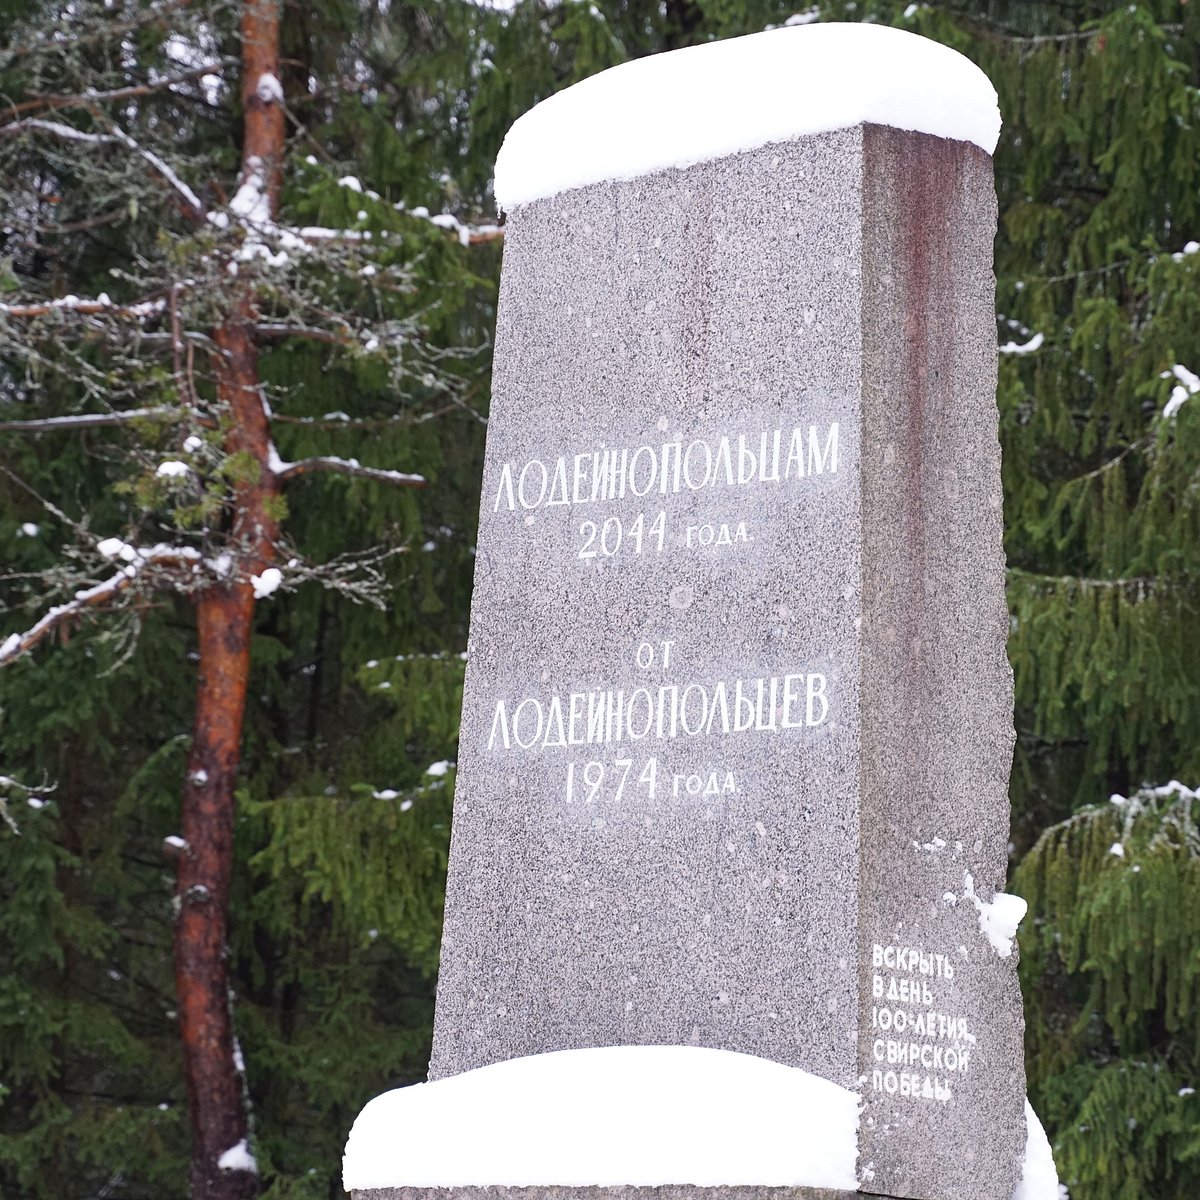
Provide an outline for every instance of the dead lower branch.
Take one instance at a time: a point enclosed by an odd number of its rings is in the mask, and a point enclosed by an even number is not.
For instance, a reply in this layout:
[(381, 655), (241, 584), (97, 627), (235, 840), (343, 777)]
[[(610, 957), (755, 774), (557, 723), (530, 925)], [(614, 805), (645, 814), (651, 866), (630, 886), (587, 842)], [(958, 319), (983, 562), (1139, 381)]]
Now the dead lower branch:
[(183, 411), (170, 405), (117, 412), (73, 415), (37, 419), (0, 421), (0, 432), (14, 431), (32, 433), (63, 430), (74, 430), (123, 425), (139, 421), (168, 421), (183, 417)]
[(319, 472), (329, 472), (364, 478), (401, 487), (424, 487), (428, 483), (423, 476), (391, 470), (364, 467), (355, 459), (345, 459), (333, 456), (317, 456), (290, 463), (281, 464), (276, 470), (276, 477), (283, 485), (302, 475)]
[(40, 95), (9, 107), (8, 112), (16, 116), (30, 112), (60, 110), (75, 107), (93, 108), (101, 103), (140, 98), (174, 87), (205, 75), (220, 75), (229, 63), (226, 59), (197, 66), (155, 82), (96, 92)]
[(0, 126), (0, 138), (30, 131), (47, 133), (61, 140), (97, 145), (121, 145), (140, 158), (173, 190), (185, 214), (195, 221), (203, 220), (206, 209), (196, 194), (159, 155), (141, 146), (132, 136), (115, 124), (111, 125), (111, 133), (93, 133), (59, 122), (31, 116)]

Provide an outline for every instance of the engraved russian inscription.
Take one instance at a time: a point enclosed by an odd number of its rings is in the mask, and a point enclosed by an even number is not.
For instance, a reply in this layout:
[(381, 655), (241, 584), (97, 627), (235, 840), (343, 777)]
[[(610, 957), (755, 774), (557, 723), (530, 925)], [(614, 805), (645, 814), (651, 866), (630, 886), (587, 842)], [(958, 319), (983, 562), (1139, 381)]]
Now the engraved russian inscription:
[(940, 1011), (938, 981), (955, 979), (955, 969), (950, 955), (916, 948), (875, 943), (872, 952), (871, 1054), (877, 1066), (871, 1072), (870, 1088), (874, 1092), (944, 1102), (952, 1099), (952, 1075), (968, 1071), (976, 1038), (964, 1017)]

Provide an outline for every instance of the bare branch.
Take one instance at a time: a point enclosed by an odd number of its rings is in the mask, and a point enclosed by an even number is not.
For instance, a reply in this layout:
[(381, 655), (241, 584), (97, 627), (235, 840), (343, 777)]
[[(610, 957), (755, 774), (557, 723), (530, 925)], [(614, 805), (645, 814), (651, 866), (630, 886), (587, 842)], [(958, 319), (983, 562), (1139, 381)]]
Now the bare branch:
[(281, 323), (261, 323), (255, 326), (255, 332), (261, 338), (273, 340), (282, 340), (292, 337), (338, 345), (351, 345), (355, 340), (347, 333), (316, 327)]
[[(33, 231), (40, 235), (51, 233), (70, 233), (83, 232), (118, 223), (129, 218), (129, 211), (126, 205), (94, 217), (82, 219), (76, 221), (45, 224), (39, 222), (34, 224)], [(20, 243), (31, 248), (44, 246), (33, 238), (23, 237)]]
[(62, 140), (75, 141), (96, 145), (120, 144), (145, 161), (172, 189), (181, 201), (185, 212), (194, 219), (203, 219), (205, 208), (197, 195), (172, 169), (160, 156), (142, 146), (119, 126), (113, 125), (109, 134), (87, 132), (66, 124), (41, 118), (25, 118), (0, 127), (0, 137), (31, 130), (48, 133)]
[(275, 474), (281, 483), (286, 483), (302, 475), (317, 472), (331, 472), (369, 479), (402, 487), (424, 487), (428, 483), (423, 476), (382, 469), (364, 467), (355, 459), (346, 459), (330, 456), (318, 456), (291, 463), (279, 463), (275, 468)]
[(183, 415), (182, 410), (167, 406), (107, 413), (83, 414), (37, 419), (5, 421), (0, 422), (0, 431), (42, 432), (46, 431), (83, 429), (126, 424), (141, 420), (170, 420)]
[(381, 610), (386, 608), (390, 591), (388, 580), (382, 568), (385, 563), (397, 556), (409, 553), (409, 546), (397, 543), (387, 547), (377, 546), (363, 552), (345, 554), (321, 564), (307, 564), (293, 558), (288, 564), (288, 581), (293, 585), (303, 582), (314, 582), (358, 604), (367, 604)]
[(459, 410), (462, 404), (449, 404), (433, 410), (416, 414), (407, 414), (376, 418), (352, 418), (347, 414), (339, 412), (327, 413), (321, 417), (303, 417), (276, 412), (272, 417), (276, 423), (302, 425), (328, 430), (380, 429), (392, 426), (409, 426), (423, 423)]
[(14, 114), (36, 111), (40, 109), (57, 110), (74, 107), (91, 107), (104, 102), (117, 101), (142, 97), (176, 86), (207, 74), (221, 74), (228, 64), (226, 59), (198, 66), (152, 83), (131, 86), (99, 92), (95, 91), (69, 95), (41, 95), (10, 107), (8, 111)]
[(73, 530), (82, 538), (86, 538), (88, 534), (84, 526), (71, 518), (50, 500), (43, 496), (24, 479), (10, 470), (7, 466), (0, 464), (0, 472), (10, 479), (14, 484), (33, 497), (48, 512)]

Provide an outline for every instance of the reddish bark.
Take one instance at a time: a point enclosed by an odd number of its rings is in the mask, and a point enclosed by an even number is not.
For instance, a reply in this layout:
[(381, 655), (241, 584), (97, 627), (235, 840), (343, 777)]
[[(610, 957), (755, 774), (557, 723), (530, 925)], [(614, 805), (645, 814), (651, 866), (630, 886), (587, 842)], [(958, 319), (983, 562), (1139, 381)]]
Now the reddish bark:
[(224, 1170), (218, 1164), (223, 1153), (248, 1136), (240, 1078), (234, 1063), (234, 1044), (226, 974), (226, 933), (234, 831), (234, 791), (239, 761), (248, 672), (253, 596), (249, 588), (239, 585), (222, 592), (203, 593), (197, 602), (200, 660), (194, 733), (184, 789), (182, 831), (189, 849), (180, 857), (178, 880), (179, 911), (175, 931), (176, 983), (193, 1145), (190, 1179), (191, 1200), (244, 1200), (257, 1194), (257, 1177), (248, 1172)]
[[(237, 573), (228, 584), (201, 592), (196, 601), (200, 654), (194, 731), (184, 787), (182, 832), (188, 846), (179, 863), (176, 938), (176, 982), (193, 1142), (190, 1178), (192, 1200), (247, 1200), (258, 1193), (258, 1176), (249, 1171), (219, 1167), (221, 1155), (247, 1137), (248, 1122), (241, 1077), (234, 1061), (234, 1040), (226, 964), (229, 901), (235, 819), (234, 795), (239, 764), (248, 684), (255, 601), (249, 577), (260, 573), (275, 558), (278, 529), (274, 506), (279, 483), (270, 469), (270, 424), (261, 392), (255, 331), (254, 295), (248, 290), (213, 336), (221, 352), (216, 358), (218, 394), (231, 416), (225, 451), (242, 456), (249, 465), (245, 480), (235, 486), (230, 538)], [(263, 74), (278, 77), (279, 13), (275, 0), (246, 0), (242, 18), (244, 127), (243, 174), (249, 174), (252, 158), (260, 161), (276, 208), (284, 143), (284, 115), (268, 89), (257, 87)]]
[(280, 54), (279, 5), (277, 0), (245, 0), (241, 24), (243, 64), (241, 92), (244, 114), (243, 166), (252, 158), (258, 158), (265, 167), (270, 194), (272, 212), (276, 212), (282, 175), (282, 158), (285, 141), (285, 115), (281, 105), (266, 98), (260, 82), (265, 75), (280, 80)]

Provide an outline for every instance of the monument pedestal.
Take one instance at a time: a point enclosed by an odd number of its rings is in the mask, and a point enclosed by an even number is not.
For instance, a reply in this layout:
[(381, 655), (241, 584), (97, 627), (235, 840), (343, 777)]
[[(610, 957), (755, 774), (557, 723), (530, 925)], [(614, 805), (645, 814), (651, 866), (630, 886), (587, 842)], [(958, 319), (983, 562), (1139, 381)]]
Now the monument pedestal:
[(743, 1187), (698, 1187), (691, 1185), (671, 1185), (659, 1187), (545, 1187), (527, 1188), (505, 1187), (395, 1188), (353, 1190), (350, 1200), (885, 1200), (867, 1192), (805, 1188)]

